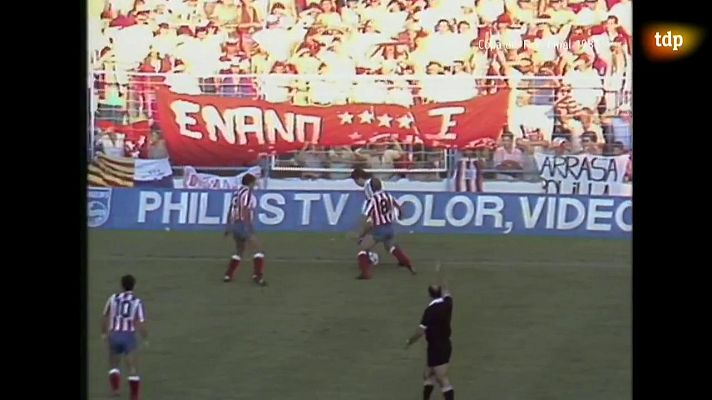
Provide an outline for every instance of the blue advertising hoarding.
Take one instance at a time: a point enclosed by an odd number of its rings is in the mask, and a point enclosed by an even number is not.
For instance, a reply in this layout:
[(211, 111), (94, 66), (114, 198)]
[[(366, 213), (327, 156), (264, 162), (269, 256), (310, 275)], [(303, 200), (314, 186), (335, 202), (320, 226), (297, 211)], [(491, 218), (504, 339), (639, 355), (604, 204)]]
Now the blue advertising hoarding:
[[(401, 232), (424, 233), (503, 234), (621, 238), (630, 238), (632, 230), (632, 199), (623, 197), (571, 196), (527, 194), (485, 194), (457, 193), (391, 192), (404, 207), (399, 222)], [(149, 230), (218, 231), (223, 229), (232, 192), (213, 190), (90, 188), (88, 194), (88, 226), (92, 228), (129, 230)], [(258, 192), (258, 206), (256, 212), (256, 228), (257, 232), (288, 231), (341, 232), (355, 229), (364, 200), (363, 193), (352, 191), (266, 191)]]

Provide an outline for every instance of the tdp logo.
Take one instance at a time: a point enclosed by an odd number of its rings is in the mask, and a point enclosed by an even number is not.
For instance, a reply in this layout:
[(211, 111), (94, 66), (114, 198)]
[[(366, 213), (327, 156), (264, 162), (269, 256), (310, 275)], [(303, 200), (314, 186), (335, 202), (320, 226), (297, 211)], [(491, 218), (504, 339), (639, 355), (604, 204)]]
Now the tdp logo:
[(87, 199), (88, 199), (87, 208), (87, 221), (88, 227), (93, 228), (102, 226), (109, 218), (110, 212), (112, 188), (91, 188), (88, 193)]
[(677, 51), (679, 47), (683, 46), (683, 36), (678, 34), (674, 35), (673, 36), (672, 31), (667, 31), (666, 35), (662, 35), (658, 32), (655, 33), (655, 42), (657, 47), (672, 47), (672, 51)]
[(646, 54), (649, 59), (655, 61), (672, 61), (684, 58), (694, 53), (701, 45), (705, 36), (703, 29), (692, 25), (673, 23), (654, 23), (643, 28), (643, 47)]

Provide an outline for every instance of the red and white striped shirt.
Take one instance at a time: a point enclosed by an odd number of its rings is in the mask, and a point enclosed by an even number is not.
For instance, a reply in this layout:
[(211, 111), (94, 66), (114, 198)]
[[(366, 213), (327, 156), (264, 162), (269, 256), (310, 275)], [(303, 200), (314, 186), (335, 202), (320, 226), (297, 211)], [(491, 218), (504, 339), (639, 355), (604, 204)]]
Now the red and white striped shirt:
[(130, 291), (110, 295), (104, 309), (104, 316), (108, 316), (110, 321), (109, 332), (136, 332), (135, 321), (145, 322), (145, 314), (143, 302)]
[(241, 187), (233, 194), (230, 214), (231, 216), (231, 222), (235, 222), (252, 221), (253, 217), (253, 214), (257, 204), (257, 200), (253, 192), (249, 187), (244, 186)]
[(371, 198), (367, 200), (364, 215), (370, 218), (375, 226), (390, 224), (396, 219), (396, 210), (400, 207), (393, 196), (383, 191), (380, 191), (373, 194)]

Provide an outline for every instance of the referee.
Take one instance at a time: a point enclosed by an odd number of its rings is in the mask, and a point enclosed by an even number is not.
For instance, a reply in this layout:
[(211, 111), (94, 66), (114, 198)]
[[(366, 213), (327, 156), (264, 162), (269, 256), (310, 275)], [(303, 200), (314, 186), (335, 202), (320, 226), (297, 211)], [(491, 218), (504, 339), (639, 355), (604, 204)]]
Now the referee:
[[(452, 349), (450, 340), (451, 332), (450, 326), (453, 306), (452, 298), (444, 280), (441, 275), (439, 284), (428, 286), (428, 292), (431, 300), (423, 314), (420, 324), (413, 335), (408, 339), (406, 348), (415, 343), (424, 333), (427, 341), (427, 364), (424, 374), (423, 400), (429, 400), (436, 380), (441, 389), (445, 400), (454, 400), (454, 390), (448, 379), (447, 375)], [(439, 261), (436, 265), (436, 272), (440, 273), (440, 264)]]

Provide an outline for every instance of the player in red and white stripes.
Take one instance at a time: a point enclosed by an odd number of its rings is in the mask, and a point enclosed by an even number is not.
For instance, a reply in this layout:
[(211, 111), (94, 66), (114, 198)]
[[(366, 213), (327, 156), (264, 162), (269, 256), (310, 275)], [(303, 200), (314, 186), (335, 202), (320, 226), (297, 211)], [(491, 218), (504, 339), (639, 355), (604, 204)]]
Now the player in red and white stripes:
[(254, 233), (254, 212), (257, 206), (257, 200), (254, 194), (254, 189), (257, 181), (255, 176), (248, 173), (242, 177), (242, 185), (233, 195), (227, 216), (227, 223), (225, 231), (225, 236), (232, 233), (236, 246), (236, 253), (232, 256), (224, 276), (224, 282), (230, 282), (235, 272), (238, 268), (247, 245), (254, 251), (253, 258), (253, 274), (252, 278), (254, 282), (261, 286), (266, 286), (267, 284), (264, 278), (264, 254), (261, 249), (261, 245)]
[(416, 274), (410, 260), (395, 242), (395, 235), (393, 225), (397, 218), (397, 214), (400, 210), (400, 206), (393, 196), (383, 190), (381, 181), (377, 178), (371, 178), (368, 185), (373, 194), (366, 202), (359, 234), (359, 244), (358, 263), (361, 273), (357, 279), (370, 279), (370, 265), (369, 252), (378, 242), (383, 243), (386, 250), (396, 258), (400, 266), (405, 266), (412, 274)]
[(143, 303), (133, 292), (135, 285), (135, 278), (131, 275), (125, 275), (121, 279), (122, 292), (111, 295), (104, 308), (102, 322), (102, 340), (108, 340), (110, 369), (109, 374), (109, 381), (112, 395), (118, 395), (121, 381), (120, 362), (123, 355), (129, 370), (128, 380), (130, 389), (130, 400), (139, 400), (140, 379), (136, 365), (137, 358), (135, 351), (138, 346), (136, 336), (137, 331), (142, 335), (144, 345), (148, 346), (148, 332), (145, 325), (146, 317)]

